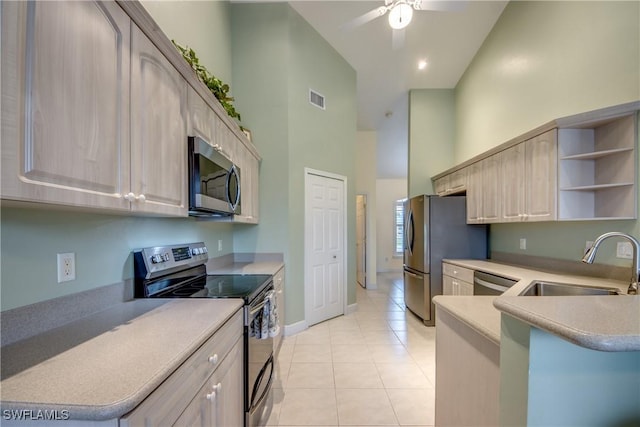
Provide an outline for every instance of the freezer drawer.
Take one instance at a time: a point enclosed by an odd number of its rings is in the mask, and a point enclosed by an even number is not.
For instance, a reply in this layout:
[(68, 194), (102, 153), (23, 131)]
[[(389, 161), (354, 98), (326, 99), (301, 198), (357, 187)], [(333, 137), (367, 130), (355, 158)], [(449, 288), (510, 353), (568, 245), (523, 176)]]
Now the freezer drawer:
[(406, 307), (423, 320), (425, 324), (433, 323), (431, 319), (435, 320), (432, 311), (430, 285), (430, 275), (423, 273), (412, 271), (404, 269), (404, 295)]

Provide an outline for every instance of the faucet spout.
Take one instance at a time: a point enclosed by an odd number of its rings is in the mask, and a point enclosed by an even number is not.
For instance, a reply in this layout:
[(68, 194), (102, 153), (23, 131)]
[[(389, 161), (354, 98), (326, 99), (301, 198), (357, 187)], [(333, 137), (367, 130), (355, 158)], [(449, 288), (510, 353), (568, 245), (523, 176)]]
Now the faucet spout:
[(628, 290), (628, 294), (633, 295), (637, 294), (638, 290), (638, 285), (640, 281), (640, 242), (633, 237), (627, 234), (619, 232), (609, 232), (601, 235), (595, 240), (591, 248), (589, 248), (582, 259), (582, 262), (590, 264), (594, 262), (596, 254), (600, 244), (605, 240), (611, 237), (621, 237), (628, 240), (632, 244), (633, 250), (633, 256), (632, 273)]

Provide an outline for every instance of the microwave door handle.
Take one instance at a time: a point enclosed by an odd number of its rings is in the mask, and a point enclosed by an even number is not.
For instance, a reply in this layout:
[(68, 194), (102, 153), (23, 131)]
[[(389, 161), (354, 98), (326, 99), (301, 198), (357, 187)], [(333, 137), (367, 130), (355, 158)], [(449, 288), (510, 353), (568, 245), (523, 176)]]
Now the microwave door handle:
[[(241, 189), (240, 182), (236, 167), (235, 165), (232, 165), (227, 176), (227, 181), (226, 185), (228, 202), (230, 203), (232, 210), (235, 211), (240, 201), (240, 195)], [(235, 175), (237, 184), (236, 189), (235, 199), (233, 202), (231, 199), (232, 196), (230, 192), (231, 188), (230, 187), (231, 178)]]

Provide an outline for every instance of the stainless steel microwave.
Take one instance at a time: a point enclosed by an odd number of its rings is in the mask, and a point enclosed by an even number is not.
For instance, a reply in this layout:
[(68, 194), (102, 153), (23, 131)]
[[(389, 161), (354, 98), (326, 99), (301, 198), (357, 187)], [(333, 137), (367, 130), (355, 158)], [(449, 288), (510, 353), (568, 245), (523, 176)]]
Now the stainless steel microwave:
[(225, 156), (221, 148), (211, 144), (199, 137), (188, 137), (189, 203), (189, 215), (201, 217), (214, 216), (225, 216), (240, 214), (241, 210), (241, 203), (240, 168)]

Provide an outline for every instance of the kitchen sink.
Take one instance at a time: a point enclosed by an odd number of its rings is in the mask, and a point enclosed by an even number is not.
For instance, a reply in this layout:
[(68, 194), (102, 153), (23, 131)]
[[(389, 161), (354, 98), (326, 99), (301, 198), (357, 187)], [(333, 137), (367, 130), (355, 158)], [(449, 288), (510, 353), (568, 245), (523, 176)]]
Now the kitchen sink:
[(601, 287), (585, 286), (581, 285), (539, 281), (534, 281), (522, 292), (518, 295), (525, 296), (573, 296), (604, 295), (619, 295), (620, 291), (616, 288), (606, 287)]

